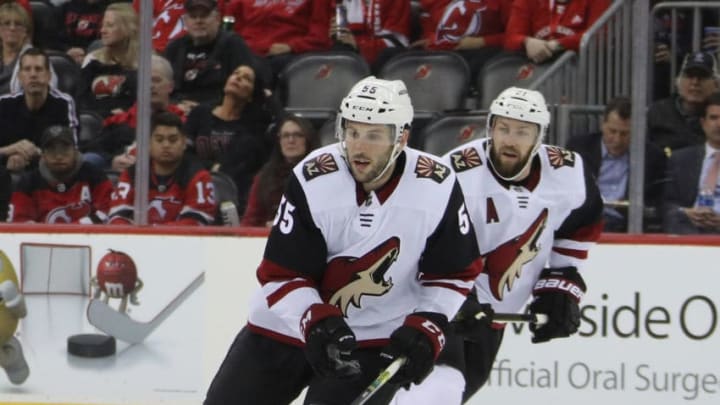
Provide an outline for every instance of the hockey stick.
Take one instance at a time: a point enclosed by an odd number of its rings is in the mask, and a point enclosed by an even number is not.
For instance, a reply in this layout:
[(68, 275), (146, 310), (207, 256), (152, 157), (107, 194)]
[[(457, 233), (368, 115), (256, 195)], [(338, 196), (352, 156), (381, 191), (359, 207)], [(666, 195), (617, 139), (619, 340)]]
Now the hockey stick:
[(406, 357), (399, 357), (392, 362), (389, 366), (380, 372), (380, 373), (370, 384), (350, 405), (363, 405), (386, 383), (393, 377), (406, 362)]
[[(494, 313), (492, 316), (492, 321), (500, 323), (515, 322), (524, 322), (533, 323), (539, 325), (544, 324), (548, 322), (548, 315), (544, 314), (518, 313)], [(475, 317), (477, 319), (481, 319), (487, 315), (486, 313), (481, 311), (476, 314)]]
[(164, 308), (152, 319), (147, 322), (141, 322), (134, 320), (124, 313), (119, 312), (101, 300), (97, 299), (91, 299), (87, 309), (87, 315), (89, 322), (103, 332), (116, 338), (132, 344), (140, 343), (172, 314), (204, 281), (204, 272), (202, 272)]

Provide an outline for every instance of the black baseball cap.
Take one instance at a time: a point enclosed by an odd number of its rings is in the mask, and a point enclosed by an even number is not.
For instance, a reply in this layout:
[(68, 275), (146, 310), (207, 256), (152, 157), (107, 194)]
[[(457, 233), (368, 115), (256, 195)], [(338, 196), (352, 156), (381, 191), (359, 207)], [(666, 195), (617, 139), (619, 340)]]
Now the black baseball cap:
[(213, 10), (217, 8), (217, 1), (213, 0), (185, 0), (184, 6), (186, 10), (191, 10), (189, 9), (200, 7), (204, 8), (208, 10)]
[(41, 148), (45, 148), (51, 145), (59, 143), (72, 146), (75, 146), (75, 137), (73, 131), (69, 127), (57, 125), (54, 125), (49, 127), (44, 130), (41, 138), (40, 145)]
[(683, 74), (700, 77), (709, 77), (717, 74), (716, 67), (716, 60), (712, 54), (705, 52), (692, 52), (687, 54), (683, 62), (681, 71)]

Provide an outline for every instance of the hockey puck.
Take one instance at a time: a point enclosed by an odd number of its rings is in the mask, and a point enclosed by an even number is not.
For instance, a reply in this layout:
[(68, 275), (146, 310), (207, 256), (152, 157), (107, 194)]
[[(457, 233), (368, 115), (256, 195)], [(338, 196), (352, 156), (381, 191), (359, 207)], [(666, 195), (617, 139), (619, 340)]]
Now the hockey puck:
[(79, 334), (68, 337), (67, 342), (67, 351), (75, 356), (93, 358), (110, 356), (116, 353), (116, 341), (114, 337), (100, 334)]

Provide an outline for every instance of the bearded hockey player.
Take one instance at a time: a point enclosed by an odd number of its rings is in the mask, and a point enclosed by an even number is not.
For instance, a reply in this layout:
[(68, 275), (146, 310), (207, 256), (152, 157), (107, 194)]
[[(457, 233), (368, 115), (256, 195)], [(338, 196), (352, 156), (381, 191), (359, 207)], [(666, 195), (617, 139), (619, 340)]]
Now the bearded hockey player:
[(4, 252), (0, 251), (0, 365), (5, 371), (10, 381), (14, 384), (22, 384), (27, 378), (29, 374), (29, 369), (22, 350), (19, 340), (13, 336), (17, 328), (19, 319), (26, 316), (26, 308), (24, 298), (20, 292), (17, 276), (14, 268)]
[[(477, 243), (484, 260), (484, 271), (475, 282), (476, 295), (471, 293), (453, 322), (455, 334), (449, 336), (446, 348), (438, 361), (439, 365), (423, 385), (398, 394), (398, 404), (426, 404), (435, 403), (458, 404), (467, 400), (486, 382), (503, 337), (504, 325), (488, 321), (494, 312), (522, 312), (530, 298), (529, 313), (548, 315), (549, 321), (543, 325), (531, 324), (532, 342), (539, 343), (575, 334), (580, 324), (579, 302), (586, 289), (580, 271), (590, 248), (602, 231), (602, 201), (594, 179), (577, 154), (559, 147), (541, 144), (551, 119), (542, 94), (536, 91), (512, 87), (503, 91), (491, 105), (487, 123), (488, 138), (472, 141), (449, 152), (443, 157), (456, 173), (463, 190), (472, 222), (482, 230), (477, 233)], [(464, 387), (456, 391), (453, 399), (447, 387), (458, 387), (464, 377)], [(474, 315), (484, 311), (488, 316), (478, 320)]]
[(356, 84), (342, 102), (336, 131), (341, 142), (313, 151), (294, 168), (277, 213), (257, 275), (263, 289), (252, 300), (248, 324), (238, 335), (208, 391), (205, 404), (242, 403), (252, 397), (253, 403), (288, 404), (308, 385), (306, 403), (348, 405), (386, 366), (401, 356), (408, 360), (396, 375), (371, 398), (373, 404), (386, 404), (400, 386), (421, 382), (430, 371), (443, 345), (448, 318), (456, 315), (481, 268), (474, 229), (468, 218), (461, 190), (451, 169), (434, 156), (406, 147), (413, 110), (404, 83), (367, 77)]

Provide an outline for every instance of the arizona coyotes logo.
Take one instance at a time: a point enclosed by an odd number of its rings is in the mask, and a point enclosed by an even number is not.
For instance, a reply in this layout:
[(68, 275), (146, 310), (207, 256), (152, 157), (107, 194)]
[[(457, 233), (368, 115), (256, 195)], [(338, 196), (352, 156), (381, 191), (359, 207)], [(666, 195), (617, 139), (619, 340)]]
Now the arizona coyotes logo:
[(483, 4), (479, 6), (479, 2), (461, 1), (457, 1), (448, 5), (438, 25), (436, 33), (437, 41), (440, 42), (445, 41), (455, 43), (459, 42), (464, 36), (472, 36), (479, 33), (482, 28), (482, 13), (486, 10), (487, 6)]
[(453, 168), (456, 172), (461, 172), (472, 168), (481, 166), (482, 162), (480, 157), (476, 149), (472, 147), (469, 147), (451, 154), (450, 157), (451, 164)]
[(77, 203), (55, 208), (47, 214), (45, 223), (54, 224), (71, 223), (90, 214), (90, 205), (86, 202), (82, 201)]
[(572, 151), (567, 150), (556, 146), (547, 147), (547, 152), (551, 166), (555, 169), (565, 166), (574, 167), (575, 159)]
[(102, 75), (104, 76), (99, 76), (92, 81), (92, 93), (98, 98), (113, 96), (120, 93), (126, 80), (126, 76), (114, 75)]
[(491, 292), (496, 299), (502, 300), (506, 286), (509, 292), (512, 288), (514, 283), (521, 275), (522, 266), (527, 263), (535, 259), (540, 249), (538, 242), (547, 222), (548, 212), (547, 207), (538, 216), (526, 231), (497, 247), (497, 248), (485, 255), (485, 268), (488, 273)]
[(332, 155), (329, 153), (324, 153), (311, 160), (306, 161), (303, 165), (303, 175), (307, 181), (322, 175), (334, 172), (338, 170), (338, 166)]
[(448, 176), (450, 173), (450, 169), (444, 165), (426, 156), (420, 156), (415, 167), (415, 172), (418, 178), (428, 178), (438, 183), (442, 183)]
[(329, 262), (326, 272), (326, 278), (322, 287), (323, 300), (330, 296), (327, 302), (339, 307), (344, 316), (348, 316), (348, 309), (351, 304), (357, 308), (361, 308), (361, 299), (363, 295), (376, 296), (381, 296), (387, 293), (393, 286), (391, 277), (385, 280), (385, 275), (393, 263), (397, 260), (400, 250), (400, 240), (396, 237), (392, 237), (359, 258), (351, 257), (337, 257)]
[(334, 67), (333, 64), (322, 64), (318, 69), (315, 74), (314, 79), (319, 80), (327, 79), (331, 76)]

